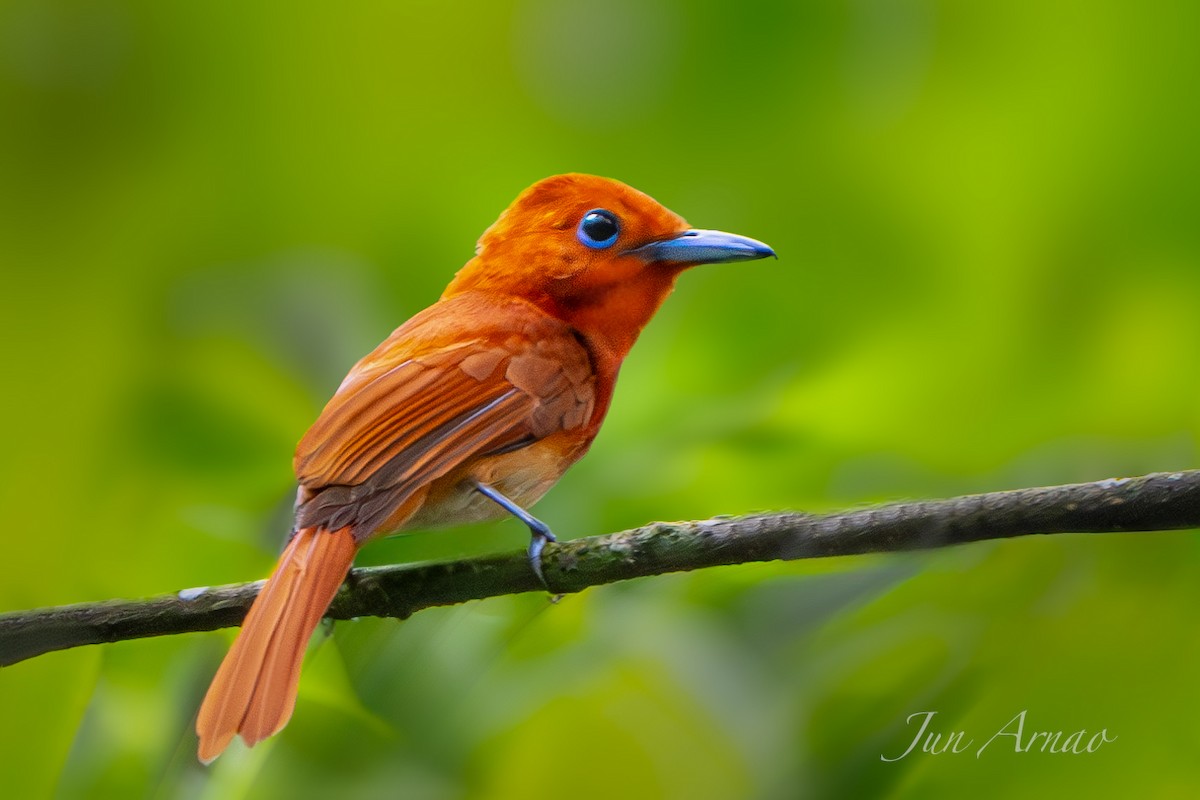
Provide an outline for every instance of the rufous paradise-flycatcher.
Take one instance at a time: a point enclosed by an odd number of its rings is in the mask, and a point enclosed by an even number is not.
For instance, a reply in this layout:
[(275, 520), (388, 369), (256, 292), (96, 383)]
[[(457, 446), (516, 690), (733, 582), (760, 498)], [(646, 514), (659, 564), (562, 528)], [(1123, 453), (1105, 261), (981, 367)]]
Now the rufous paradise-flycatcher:
[(200, 760), (210, 762), (239, 734), (250, 746), (280, 730), (292, 715), (304, 649), (363, 544), (373, 537), (408, 530), (515, 516), (531, 528), (530, 562), (542, 583), (541, 550), (553, 537), (549, 528), (526, 511), (587, 451), (608, 411), (621, 362), (684, 270), (693, 265), (756, 259), (775, 255), (766, 244), (733, 234), (695, 229), (651, 198), (617, 181), (577, 173), (544, 179), (525, 190), (481, 237), (474, 256), (457, 274), (438, 301), (403, 324), (352, 369), (297, 447), (293, 465), (299, 484), (294, 529), (272, 575), (260, 591), (204, 699), (197, 720)]

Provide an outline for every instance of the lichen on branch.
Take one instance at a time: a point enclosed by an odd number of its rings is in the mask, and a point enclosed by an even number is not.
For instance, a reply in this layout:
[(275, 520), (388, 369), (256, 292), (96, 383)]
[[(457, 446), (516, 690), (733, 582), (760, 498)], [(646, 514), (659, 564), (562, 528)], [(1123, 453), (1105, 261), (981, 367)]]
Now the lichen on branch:
[[(896, 503), (829, 514), (771, 513), (688, 522), (656, 523), (619, 533), (582, 538), (547, 547), (543, 559), (547, 583), (563, 594), (617, 581), (731, 564), (923, 549), (1035, 534), (1132, 532), (1200, 528), (1200, 469), (1086, 483), (1015, 490), (937, 500)], [(112, 600), (0, 614), (0, 667), (46, 653), (77, 646), (229, 627), (240, 624), (263, 581), (193, 589), (141, 600)], [(421, 609), (541, 589), (523, 551), (439, 563), (405, 564), (352, 570), (326, 615), (333, 619), (373, 616), (405, 618)]]

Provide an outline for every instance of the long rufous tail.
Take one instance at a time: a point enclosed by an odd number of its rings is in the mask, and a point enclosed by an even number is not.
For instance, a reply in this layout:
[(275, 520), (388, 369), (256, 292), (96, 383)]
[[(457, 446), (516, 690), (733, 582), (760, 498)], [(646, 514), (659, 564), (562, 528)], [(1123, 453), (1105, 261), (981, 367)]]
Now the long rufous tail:
[(295, 534), (284, 551), (274, 571), (252, 605), (235, 642), (216, 673), (200, 709), (196, 725), (199, 741), (198, 756), (205, 764), (214, 760), (239, 733), (249, 746), (279, 731), (288, 721), (294, 708), (302, 660), (309, 640), (349, 570), (359, 545), (349, 527), (332, 532), (317, 528), (302, 529)]

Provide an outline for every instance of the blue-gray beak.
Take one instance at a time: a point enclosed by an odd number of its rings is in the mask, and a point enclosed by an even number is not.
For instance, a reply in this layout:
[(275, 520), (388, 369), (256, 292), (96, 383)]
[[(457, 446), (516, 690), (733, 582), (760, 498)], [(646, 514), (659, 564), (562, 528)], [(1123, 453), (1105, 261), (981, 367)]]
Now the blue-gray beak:
[(714, 230), (687, 230), (673, 238), (649, 243), (627, 252), (648, 262), (692, 265), (761, 259), (769, 256), (777, 257), (772, 248), (761, 242), (742, 236)]

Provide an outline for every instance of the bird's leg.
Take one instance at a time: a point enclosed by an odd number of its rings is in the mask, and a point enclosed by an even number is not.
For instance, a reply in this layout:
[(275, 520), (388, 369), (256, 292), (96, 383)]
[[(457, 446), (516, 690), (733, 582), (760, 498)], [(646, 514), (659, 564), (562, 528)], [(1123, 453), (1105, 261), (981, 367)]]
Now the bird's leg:
[(556, 538), (547, 525), (489, 485), (476, 481), (474, 485), (476, 490), (500, 506), (528, 526), (532, 535), (528, 550), (530, 566), (540, 582), (549, 592), (554, 593), (545, 580), (541, 563), (542, 550), (547, 542), (557, 542)]

